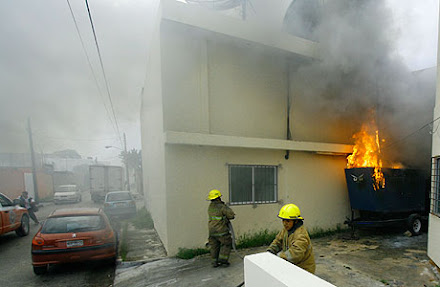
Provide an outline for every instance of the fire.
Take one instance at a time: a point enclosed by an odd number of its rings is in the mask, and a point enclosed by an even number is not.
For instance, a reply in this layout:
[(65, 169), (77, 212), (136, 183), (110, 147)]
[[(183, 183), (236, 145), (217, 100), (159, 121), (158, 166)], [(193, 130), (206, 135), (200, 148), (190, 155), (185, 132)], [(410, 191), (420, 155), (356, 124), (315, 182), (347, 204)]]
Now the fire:
[(372, 181), (374, 182), (373, 186), (375, 190), (385, 187), (385, 179), (383, 174), (381, 170), (382, 168), (382, 164), (380, 146), (379, 133), (377, 128), (375, 124), (369, 125), (363, 124), (361, 130), (353, 135), (354, 140), (355, 144), (353, 148), (353, 153), (347, 157), (347, 168), (366, 167), (374, 167), (374, 172), (372, 176), (374, 180)]

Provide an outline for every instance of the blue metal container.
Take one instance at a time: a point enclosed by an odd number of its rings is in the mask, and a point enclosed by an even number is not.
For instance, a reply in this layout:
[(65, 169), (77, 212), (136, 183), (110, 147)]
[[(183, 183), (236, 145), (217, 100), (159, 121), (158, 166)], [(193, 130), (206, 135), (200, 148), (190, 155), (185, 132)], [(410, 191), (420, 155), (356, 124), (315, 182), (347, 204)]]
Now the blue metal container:
[(346, 180), (348, 189), (351, 208), (362, 211), (367, 211), (383, 213), (425, 212), (426, 204), (426, 174), (423, 170), (411, 169), (400, 169), (382, 168), (385, 180), (385, 187), (375, 190), (372, 176), (375, 168), (352, 168), (350, 169), (345, 169)]

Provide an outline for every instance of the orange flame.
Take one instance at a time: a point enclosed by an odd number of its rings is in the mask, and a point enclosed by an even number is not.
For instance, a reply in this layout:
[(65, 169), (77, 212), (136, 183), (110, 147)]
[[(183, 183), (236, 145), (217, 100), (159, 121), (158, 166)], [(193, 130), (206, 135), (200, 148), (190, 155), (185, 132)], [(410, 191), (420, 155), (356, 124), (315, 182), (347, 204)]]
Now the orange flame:
[(361, 130), (353, 135), (354, 140), (355, 144), (353, 148), (353, 153), (347, 157), (347, 168), (366, 167), (374, 167), (374, 172), (372, 176), (374, 180), (372, 181), (374, 182), (373, 186), (375, 190), (385, 187), (385, 179), (383, 174), (381, 170), (382, 166), (382, 161), (380, 157), (380, 146), (379, 135), (378, 130), (375, 124), (369, 125), (363, 124)]

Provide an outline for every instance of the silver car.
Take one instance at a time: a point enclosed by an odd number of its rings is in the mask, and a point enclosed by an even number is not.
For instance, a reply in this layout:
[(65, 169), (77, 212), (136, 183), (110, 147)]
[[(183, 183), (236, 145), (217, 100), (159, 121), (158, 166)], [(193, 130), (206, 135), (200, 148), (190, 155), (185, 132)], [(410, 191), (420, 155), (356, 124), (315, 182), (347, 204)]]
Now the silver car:
[(113, 191), (106, 194), (104, 202), (104, 211), (108, 217), (122, 217), (127, 218), (136, 216), (136, 205), (134, 199), (129, 191)]
[(79, 189), (77, 185), (62, 185), (58, 186), (55, 190), (54, 198), (54, 202), (55, 204), (66, 203), (77, 202), (81, 202), (81, 194)]

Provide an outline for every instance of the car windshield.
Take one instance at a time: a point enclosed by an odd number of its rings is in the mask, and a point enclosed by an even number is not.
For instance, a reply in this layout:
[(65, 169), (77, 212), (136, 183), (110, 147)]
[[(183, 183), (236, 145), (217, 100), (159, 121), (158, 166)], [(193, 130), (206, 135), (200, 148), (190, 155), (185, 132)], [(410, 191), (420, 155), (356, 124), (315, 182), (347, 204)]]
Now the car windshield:
[(107, 202), (119, 201), (123, 201), (130, 200), (132, 199), (130, 194), (125, 192), (123, 193), (116, 193), (108, 194), (107, 197)]
[(76, 187), (74, 186), (59, 186), (56, 190), (56, 192), (66, 192), (75, 191), (76, 189)]
[(59, 233), (82, 232), (93, 231), (103, 229), (105, 226), (103, 219), (100, 215), (83, 215), (79, 216), (74, 216), (56, 217), (48, 218), (45, 223), (43, 227), (41, 232), (49, 234), (54, 233)]

